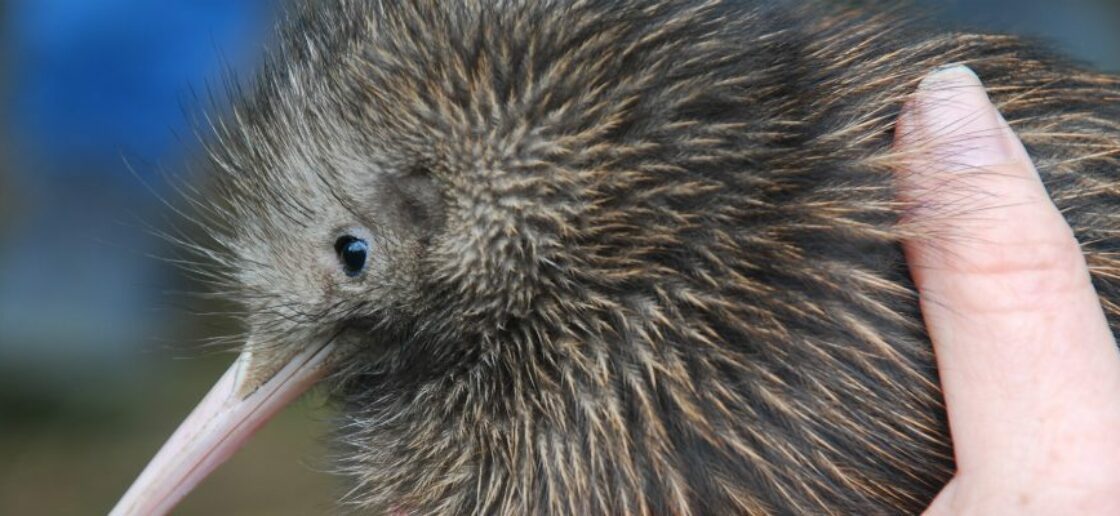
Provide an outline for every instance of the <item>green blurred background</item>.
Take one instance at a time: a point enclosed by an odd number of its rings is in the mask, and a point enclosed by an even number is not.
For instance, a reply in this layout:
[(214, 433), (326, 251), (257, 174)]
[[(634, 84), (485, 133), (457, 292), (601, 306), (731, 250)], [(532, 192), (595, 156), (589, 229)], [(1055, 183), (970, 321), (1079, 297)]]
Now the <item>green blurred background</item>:
[[(236, 332), (235, 321), (191, 314), (215, 309), (179, 292), (202, 290), (178, 271), (154, 257), (177, 253), (145, 231), (144, 226), (167, 229), (172, 216), (158, 197), (174, 195), (161, 174), (166, 171), (194, 183), (205, 182), (205, 171), (187, 167), (198, 150), (189, 134), (209, 85), (220, 84), (224, 73), (250, 74), (275, 18), (275, 3), (265, 0), (0, 0), (0, 515), (104, 514), (176, 425), (227, 366), (232, 356), (199, 345), (208, 338)], [(316, 514), (330, 512), (344, 484), (328, 474), (326, 436), (331, 410), (314, 394), (283, 413), (179, 507), (176, 514)], [(1104, 69), (1120, 71), (1120, 0), (925, 0), (941, 21), (1048, 38), (1071, 55)]]

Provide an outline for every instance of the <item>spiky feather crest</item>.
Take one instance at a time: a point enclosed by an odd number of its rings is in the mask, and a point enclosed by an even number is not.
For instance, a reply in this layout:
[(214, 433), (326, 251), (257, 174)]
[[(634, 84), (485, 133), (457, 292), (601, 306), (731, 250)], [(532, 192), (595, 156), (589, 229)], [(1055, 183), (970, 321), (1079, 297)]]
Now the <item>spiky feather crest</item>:
[[(891, 153), (894, 120), (924, 74), (947, 63), (967, 63), (984, 79), (998, 107), (1024, 140), (1054, 198), (1079, 237), (1114, 330), (1120, 320), (1120, 81), (1081, 70), (1012, 37), (932, 33), (891, 14), (725, 0), (386, 1), (341, 0), (297, 4), (284, 24), (279, 48), (251, 90), (216, 132), (218, 242), (227, 250), (255, 331), (277, 336), (358, 330), (354, 355), (337, 374), (345, 414), (343, 470), (356, 481), (349, 501), (366, 510), (426, 513), (916, 513), (953, 473), (951, 449), (932, 355), (899, 245), (903, 238), (943, 238), (936, 228), (904, 222), (907, 208), (893, 194), (894, 170), (916, 158)], [(387, 283), (354, 287), (331, 276), (324, 251), (338, 227), (362, 225), (387, 249)], [(418, 180), (440, 194), (424, 201), (418, 229), (382, 214), (380, 206), (399, 202), (386, 184)], [(970, 216), (970, 206), (932, 207), (947, 216)]]

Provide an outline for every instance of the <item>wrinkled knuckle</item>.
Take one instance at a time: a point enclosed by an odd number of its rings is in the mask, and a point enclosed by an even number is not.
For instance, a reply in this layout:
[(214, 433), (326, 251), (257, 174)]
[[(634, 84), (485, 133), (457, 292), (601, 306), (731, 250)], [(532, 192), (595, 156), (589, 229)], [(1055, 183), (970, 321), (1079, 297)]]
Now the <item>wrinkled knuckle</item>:
[(988, 311), (1008, 311), (1031, 312), (1043, 311), (1065, 303), (1084, 290), (1092, 288), (1091, 280), (1080, 247), (1075, 239), (1070, 235), (1062, 238), (1002, 246), (985, 256), (971, 261), (962, 285), (970, 294), (978, 308)]

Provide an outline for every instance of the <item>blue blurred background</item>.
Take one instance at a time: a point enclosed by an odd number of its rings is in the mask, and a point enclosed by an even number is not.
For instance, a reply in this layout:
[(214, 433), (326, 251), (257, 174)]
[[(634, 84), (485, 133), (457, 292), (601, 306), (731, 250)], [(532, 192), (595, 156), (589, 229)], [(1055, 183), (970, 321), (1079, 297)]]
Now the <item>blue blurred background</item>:
[[(228, 355), (215, 356), (191, 344), (227, 330), (221, 323), (189, 316), (181, 291), (195, 288), (178, 271), (152, 256), (175, 254), (147, 232), (145, 226), (166, 229), (165, 221), (173, 218), (159, 197), (174, 196), (162, 174), (166, 172), (194, 181), (187, 163), (197, 151), (191, 119), (202, 111), (208, 85), (220, 85), (225, 72), (250, 73), (274, 22), (273, 2), (262, 0), (0, 0), (0, 514), (83, 514), (105, 512), (150, 455), (228, 363)], [(337, 488), (323, 470), (321, 437), (326, 410), (314, 398), (289, 411), (181, 506), (180, 513), (299, 514), (327, 512)], [(1048, 38), (1065, 51), (1099, 68), (1120, 71), (1120, 1), (926, 0), (945, 21)]]
[(4, 19), (4, 182), (5, 215), (3, 247), (0, 260), (0, 364), (47, 365), (50, 376), (80, 376), (102, 368), (116, 369), (121, 359), (135, 354), (137, 342), (166, 323), (166, 315), (152, 310), (156, 290), (174, 282), (160, 262), (144, 257), (158, 245), (135, 228), (139, 223), (159, 214), (158, 198), (165, 186), (158, 175), (161, 164), (175, 164), (192, 149), (188, 125), (186, 115), (199, 109), (191, 90), (218, 76), (222, 66), (217, 49), (235, 52), (224, 56), (230, 68), (249, 66), (268, 15), (264, 2), (89, 0), (41, 0), (10, 3)]
[[(0, 0), (0, 514), (104, 514), (152, 453), (230, 359), (197, 347), (200, 338), (226, 331), (214, 321), (188, 316), (188, 299), (175, 291), (196, 290), (180, 272), (154, 256), (172, 256), (176, 251), (147, 230), (169, 230), (170, 211), (159, 198), (175, 196), (163, 174), (174, 174), (189, 182), (200, 182), (185, 165), (198, 150), (192, 122), (207, 106), (208, 85), (221, 93), (225, 74), (250, 74), (273, 23), (274, 2), (211, 0)], [(248, 451), (253, 459), (220, 474), (181, 508), (181, 513), (303, 514), (325, 512), (332, 498), (328, 475), (320, 474), (320, 405), (313, 400), (301, 404)]]

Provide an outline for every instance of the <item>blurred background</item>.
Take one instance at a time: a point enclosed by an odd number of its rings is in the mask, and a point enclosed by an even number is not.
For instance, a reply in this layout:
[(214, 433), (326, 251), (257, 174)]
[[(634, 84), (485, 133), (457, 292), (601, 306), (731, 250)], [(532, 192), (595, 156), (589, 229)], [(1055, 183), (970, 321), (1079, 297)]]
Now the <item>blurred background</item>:
[[(277, 2), (265, 0), (0, 0), (0, 514), (93, 514), (106, 512), (170, 432), (226, 367), (232, 356), (199, 347), (199, 340), (235, 331), (230, 322), (190, 315), (195, 305), (182, 292), (202, 289), (170, 265), (154, 257), (176, 253), (144, 227), (167, 228), (174, 217), (159, 198), (174, 195), (164, 173), (201, 183), (206, 172), (186, 166), (197, 153), (191, 119), (206, 109), (207, 86), (220, 85), (225, 73), (250, 74), (269, 36)], [(326, 473), (324, 437), (329, 410), (314, 395), (285, 412), (179, 507), (177, 514), (315, 514), (329, 512), (342, 484)], [(1079, 59), (1105, 70), (1120, 71), (1120, 0), (1031, 1), (1025, 0), (924, 0), (942, 21), (973, 27), (1042, 37)]]

